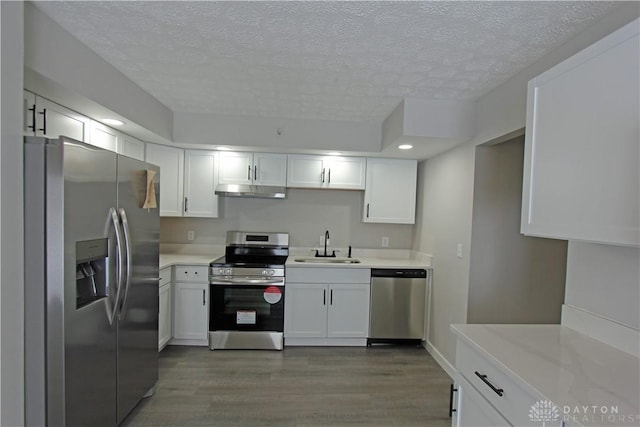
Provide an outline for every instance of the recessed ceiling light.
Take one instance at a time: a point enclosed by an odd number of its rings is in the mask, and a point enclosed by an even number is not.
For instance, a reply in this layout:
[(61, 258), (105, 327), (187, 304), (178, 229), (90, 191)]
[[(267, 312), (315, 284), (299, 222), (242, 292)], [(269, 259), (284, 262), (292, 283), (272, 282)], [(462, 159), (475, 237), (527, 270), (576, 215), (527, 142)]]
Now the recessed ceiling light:
[(120, 126), (124, 125), (124, 122), (120, 120), (108, 118), (106, 118), (102, 120), (104, 124), (116, 126)]
[(399, 145), (398, 148), (402, 150), (408, 150), (413, 148), (413, 146), (409, 144), (401, 144), (403, 145)]
[(333, 152), (329, 152), (328, 155), (337, 156), (342, 155), (342, 153), (340, 152), (335, 151)]

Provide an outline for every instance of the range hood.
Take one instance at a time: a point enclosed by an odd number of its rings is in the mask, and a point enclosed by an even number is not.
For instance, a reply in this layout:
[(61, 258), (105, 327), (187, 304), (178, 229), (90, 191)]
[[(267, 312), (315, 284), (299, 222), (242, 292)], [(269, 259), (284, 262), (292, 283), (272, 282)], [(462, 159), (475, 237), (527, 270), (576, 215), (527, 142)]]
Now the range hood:
[(220, 184), (216, 187), (215, 194), (220, 196), (235, 197), (271, 198), (282, 199), (286, 198), (286, 187), (272, 186), (244, 185), (230, 184)]

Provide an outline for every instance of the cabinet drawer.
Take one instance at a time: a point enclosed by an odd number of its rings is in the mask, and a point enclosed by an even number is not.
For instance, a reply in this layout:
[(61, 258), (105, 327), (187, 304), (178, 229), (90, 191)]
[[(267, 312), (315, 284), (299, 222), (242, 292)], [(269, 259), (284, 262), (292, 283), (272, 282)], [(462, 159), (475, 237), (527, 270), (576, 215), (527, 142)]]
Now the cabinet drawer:
[[(486, 358), (470, 346), (465, 341), (457, 340), (456, 366), (459, 373), (494, 407), (513, 425), (522, 426), (540, 426), (540, 421), (530, 419), (530, 411), (537, 402), (547, 400), (543, 397), (531, 394), (519, 380), (507, 374), (504, 370), (497, 367), (495, 363)], [(545, 422), (547, 426), (561, 426), (562, 411), (559, 407), (557, 420)]]
[(187, 282), (208, 283), (208, 266), (182, 266), (178, 265), (180, 266), (175, 266), (175, 282)]
[(288, 267), (286, 273), (286, 283), (356, 283), (369, 284), (371, 276), (370, 269), (358, 268), (352, 268), (302, 267), (297, 268)]
[(160, 280), (159, 281), (159, 286), (161, 287), (164, 285), (168, 284), (172, 279), (171, 271), (171, 267), (168, 267), (161, 269), (159, 273)]

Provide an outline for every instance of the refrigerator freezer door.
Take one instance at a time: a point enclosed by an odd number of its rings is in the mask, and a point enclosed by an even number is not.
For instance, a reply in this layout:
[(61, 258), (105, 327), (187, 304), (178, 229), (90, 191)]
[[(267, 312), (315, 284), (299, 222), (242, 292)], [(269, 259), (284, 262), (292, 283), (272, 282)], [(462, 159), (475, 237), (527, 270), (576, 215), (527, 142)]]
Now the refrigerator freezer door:
[[(109, 211), (116, 206), (117, 198), (116, 186), (117, 154), (63, 139), (64, 211), (64, 246), (60, 245), (58, 250), (64, 249), (64, 331), (65, 355), (64, 360), (65, 426), (114, 426), (116, 422), (116, 352), (117, 334), (116, 323), (110, 325), (109, 314), (115, 301), (116, 287), (116, 261), (119, 248), (115, 244), (115, 229)], [(108, 257), (103, 274), (107, 275), (108, 296), (76, 309), (76, 242), (108, 237)]]
[(122, 292), (124, 296), (119, 306), (118, 325), (118, 340), (117, 423), (121, 422), (147, 392), (153, 388), (158, 378), (158, 334), (159, 268), (159, 217), (158, 208), (143, 208), (147, 192), (147, 170), (155, 170), (154, 185), (159, 196), (159, 168), (124, 156), (118, 156), (118, 209), (129, 251), (126, 264), (130, 266), (126, 275), (128, 284)]

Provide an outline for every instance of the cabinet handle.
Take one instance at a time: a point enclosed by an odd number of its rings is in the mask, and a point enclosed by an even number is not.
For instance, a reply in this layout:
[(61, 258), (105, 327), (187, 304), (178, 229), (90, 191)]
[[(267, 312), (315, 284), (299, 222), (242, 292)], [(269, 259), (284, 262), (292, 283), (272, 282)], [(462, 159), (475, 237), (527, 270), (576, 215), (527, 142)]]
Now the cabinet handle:
[(371, 204), (367, 203), (366, 212), (366, 217), (369, 218), (370, 212), (370, 205)]
[(32, 108), (29, 108), (28, 111), (30, 111), (32, 116), (32, 123), (31, 125), (27, 125), (27, 128), (29, 128), (35, 132), (36, 130), (36, 105), (34, 104), (33, 103)]
[(323, 290), (323, 305), (326, 305), (326, 290), (327, 289)]
[(330, 185), (331, 181), (331, 170), (329, 167), (328, 172), (328, 182)]
[(456, 413), (458, 409), (454, 409), (453, 406), (453, 400), (454, 392), (456, 392), (459, 390), (455, 388), (454, 389), (454, 384), (451, 384), (450, 387), (450, 395), (449, 414), (450, 419), (455, 411)]
[(257, 181), (257, 165), (254, 165), (254, 181)]
[(324, 183), (325, 181), (325, 168), (322, 169), (321, 178), (321, 182)]
[(187, 212), (188, 210), (188, 199), (189, 198), (185, 197), (184, 204), (184, 211)]
[(480, 374), (478, 371), (475, 371), (475, 375), (477, 376), (488, 386), (497, 394), (502, 397), (504, 393), (504, 389), (497, 388), (487, 379), (487, 375)]
[(251, 180), (251, 165), (249, 165), (248, 168), (248, 180)]
[[(46, 136), (47, 131), (46, 128), (47, 128), (47, 124), (46, 119), (47, 119), (46, 112), (46, 108), (44, 108), (39, 114), (43, 115), (43, 128), (37, 129), (43, 132)], [(35, 126), (35, 123), (34, 124)]]
[(206, 304), (206, 292), (203, 288), (202, 293), (202, 301), (204, 307)]
[(331, 289), (330, 294), (330, 305), (334, 304), (333, 303), (333, 289)]

